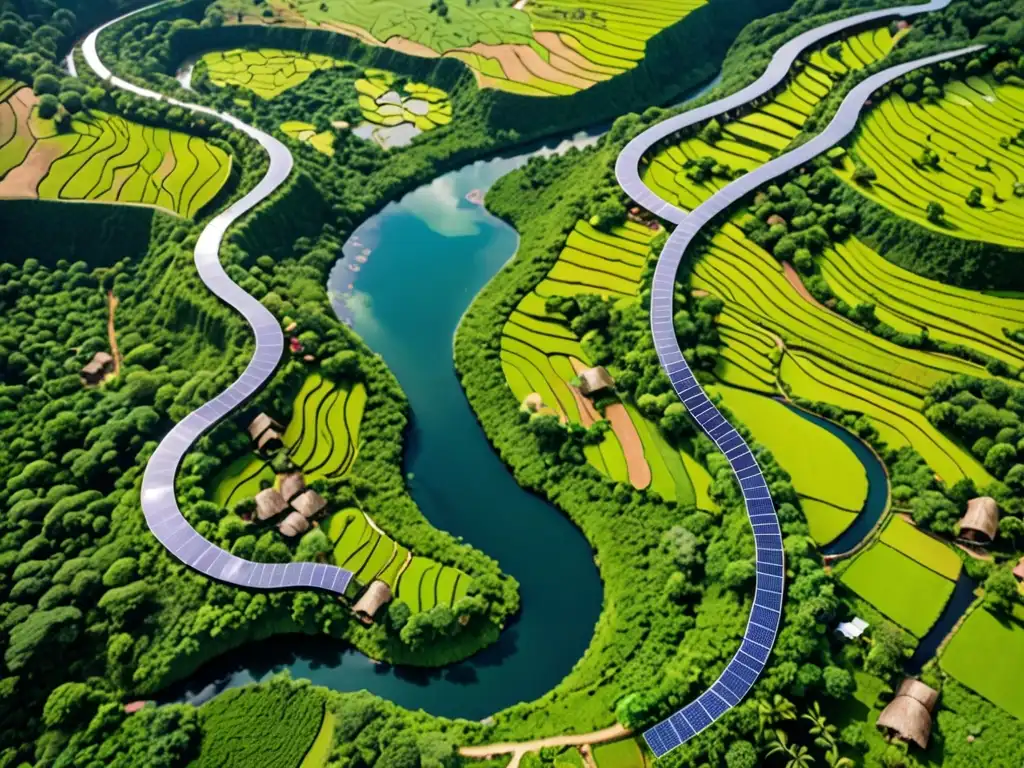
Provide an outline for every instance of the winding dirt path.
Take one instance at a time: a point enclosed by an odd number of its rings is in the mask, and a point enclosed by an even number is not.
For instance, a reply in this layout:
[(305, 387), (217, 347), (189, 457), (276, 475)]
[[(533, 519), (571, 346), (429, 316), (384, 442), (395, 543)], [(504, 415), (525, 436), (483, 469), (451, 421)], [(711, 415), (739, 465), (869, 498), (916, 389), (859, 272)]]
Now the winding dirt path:
[(549, 737), (523, 742), (509, 742), (459, 748), (459, 752), (463, 757), (478, 758), (489, 758), (503, 754), (513, 754), (507, 768), (517, 768), (522, 758), (526, 753), (538, 751), (546, 747), (574, 746), (581, 747), (585, 761), (591, 768), (595, 765), (589, 747), (615, 740), (632, 734), (632, 731), (619, 724), (616, 724), (607, 728), (584, 734)]
[(119, 299), (113, 294), (112, 290), (107, 290), (108, 312), (107, 331), (109, 344), (114, 363), (114, 377), (119, 376), (121, 368), (121, 357), (117, 343), (115, 327), (115, 313), (116, 309), (119, 304)]

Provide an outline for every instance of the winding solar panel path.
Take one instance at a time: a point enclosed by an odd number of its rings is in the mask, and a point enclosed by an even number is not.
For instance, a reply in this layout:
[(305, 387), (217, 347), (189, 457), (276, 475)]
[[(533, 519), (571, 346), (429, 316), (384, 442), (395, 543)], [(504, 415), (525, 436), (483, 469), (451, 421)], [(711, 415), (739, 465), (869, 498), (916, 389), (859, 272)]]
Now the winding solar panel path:
[(147, 6), (113, 20), (93, 31), (83, 42), (82, 51), (87, 65), (102, 79), (119, 88), (147, 98), (159, 100), (227, 122), (259, 142), (269, 154), (270, 161), (267, 173), (251, 191), (212, 219), (203, 230), (195, 248), (195, 263), (202, 281), (216, 295), (244, 316), (255, 336), (255, 352), (243, 374), (224, 391), (176, 424), (159, 444), (147, 464), (142, 483), (141, 501), (146, 523), (159, 541), (180, 561), (211, 578), (242, 587), (260, 589), (313, 588), (343, 595), (353, 575), (349, 570), (321, 563), (262, 564), (242, 559), (210, 543), (191, 527), (179, 508), (174, 494), (174, 479), (182, 459), (199, 437), (260, 389), (272, 375), (283, 352), (283, 333), (275, 317), (258, 301), (230, 279), (219, 262), (219, 250), (228, 226), (268, 197), (289, 176), (294, 161), (284, 144), (235, 118), (201, 106), (181, 102), (115, 77), (99, 58), (96, 48), (97, 38), (106, 28), (148, 8)]
[[(802, 165), (836, 144), (853, 130), (865, 101), (882, 85), (914, 69), (979, 50), (984, 46), (974, 46), (891, 67), (870, 77), (852, 89), (825, 130), (803, 146), (782, 155), (727, 185), (680, 220), (661, 253), (653, 279), (651, 298), (651, 329), (659, 360), (684, 406), (727, 458), (739, 482), (754, 535), (757, 573), (754, 602), (741, 646), (714, 684), (687, 706), (645, 732), (644, 737), (655, 756), (660, 757), (697, 735), (743, 699), (764, 669), (775, 640), (781, 617), (785, 571), (782, 535), (769, 490), (749, 446), (719, 412), (694, 377), (681, 352), (673, 330), (673, 299), (675, 278), (684, 254), (702, 228), (736, 201), (775, 178)], [(657, 214), (669, 208), (671, 213), (682, 213), (652, 195), (635, 173), (619, 175), (620, 184), (631, 198), (645, 205), (654, 197)], [(627, 147), (650, 146), (666, 133), (657, 126), (642, 134)]]
[(618, 156), (615, 171), (619, 184), (638, 204), (663, 219), (679, 225), (686, 216), (686, 212), (661, 198), (642, 182), (639, 170), (641, 160), (654, 144), (682, 129), (708, 120), (740, 106), (769, 92), (786, 78), (794, 62), (801, 52), (837, 33), (869, 22), (890, 18), (900, 18), (945, 8), (953, 0), (934, 0), (926, 4), (910, 5), (863, 13), (829, 23), (802, 33), (779, 48), (760, 77), (744, 88), (730, 95), (699, 108), (682, 113), (656, 124), (633, 139)]

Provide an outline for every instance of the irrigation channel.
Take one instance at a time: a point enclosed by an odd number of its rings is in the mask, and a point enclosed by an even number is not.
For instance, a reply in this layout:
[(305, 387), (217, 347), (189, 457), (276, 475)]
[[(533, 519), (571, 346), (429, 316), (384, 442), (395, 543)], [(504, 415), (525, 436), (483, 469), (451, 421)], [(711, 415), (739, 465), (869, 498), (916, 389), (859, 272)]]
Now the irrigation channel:
[[(463, 663), (434, 671), (390, 668), (326, 639), (278, 638), (252, 645), (202, 669), (164, 697), (199, 702), (224, 689), (257, 680), (282, 669), (337, 690), (366, 689), (409, 708), (422, 708), (439, 715), (482, 718), (519, 701), (536, 698), (555, 686), (585, 651), (601, 606), (601, 587), (589, 547), (578, 531), (548, 504), (520, 489), (492, 450), (468, 406), (451, 366), (451, 336), (474, 295), (515, 252), (518, 242), (516, 232), (481, 209), (479, 198), (496, 180), (537, 154), (595, 140), (593, 133), (552, 147), (477, 163), (441, 177), (393, 204), (358, 228), (329, 280), (336, 310), (386, 359), (409, 397), (414, 415), (406, 457), (412, 495), (432, 523), (462, 537), (497, 559), (520, 582), (525, 610), (495, 645)], [(333, 589), (346, 572), (328, 566), (311, 574), (308, 567), (279, 566), (255, 567), (194, 538), (169, 491), (179, 460), (198, 436), (265, 383), (281, 351), (280, 329), (259, 304), (226, 278), (217, 258), (220, 240), (229, 225), (267, 195), (289, 174), (292, 159), (281, 143), (232, 117), (167, 98), (181, 107), (214, 115), (249, 134), (267, 149), (273, 162), (266, 178), (244, 198), (211, 221), (196, 247), (196, 262), (204, 283), (247, 318), (257, 337), (257, 355), (240, 379), (221, 395), (179, 423), (157, 448), (143, 482), (143, 510), (154, 533), (178, 558), (216, 578), (249, 587), (297, 587)], [(119, 18), (92, 33), (82, 47), (87, 64), (111, 84), (157, 100), (165, 97), (111, 76), (96, 54), (96, 35)]]

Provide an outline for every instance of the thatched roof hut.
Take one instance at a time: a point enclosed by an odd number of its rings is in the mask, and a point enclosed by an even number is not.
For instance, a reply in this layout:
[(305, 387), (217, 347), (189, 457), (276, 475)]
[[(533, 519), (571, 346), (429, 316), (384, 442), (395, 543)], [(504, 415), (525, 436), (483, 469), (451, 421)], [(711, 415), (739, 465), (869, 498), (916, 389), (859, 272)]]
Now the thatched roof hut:
[(959, 523), (959, 537), (964, 540), (979, 544), (988, 544), (996, 538), (999, 526), (999, 517), (997, 501), (990, 497), (979, 497), (969, 500), (967, 507), (967, 511)]
[(584, 370), (578, 374), (580, 382), (579, 389), (582, 394), (589, 395), (610, 388), (614, 387), (615, 381), (603, 366), (597, 366)]
[(923, 749), (927, 748), (932, 724), (932, 715), (939, 696), (938, 692), (916, 679), (906, 677), (901, 684), (895, 696), (879, 716), (876, 725), (890, 736), (906, 741), (912, 741)]
[(281, 476), (279, 484), (280, 491), (283, 498), (288, 501), (293, 499), (306, 490), (306, 485), (302, 472), (293, 472)]
[(378, 610), (392, 599), (392, 593), (388, 584), (380, 580), (374, 580), (363, 593), (353, 607), (354, 614), (365, 624), (370, 624)]
[(88, 384), (98, 384), (113, 368), (114, 358), (107, 351), (97, 351), (90, 361), (81, 370), (81, 376), (84, 382)]
[(253, 420), (248, 428), (248, 432), (258, 451), (274, 447), (273, 443), (280, 445), (283, 427), (265, 413), (260, 413)]
[(307, 488), (305, 491), (290, 500), (291, 506), (304, 517), (308, 520), (311, 519), (323, 510), (327, 505), (326, 500), (315, 491)]
[(284, 535), (291, 538), (306, 532), (310, 527), (309, 521), (299, 512), (293, 510), (287, 516), (278, 526), (279, 531)]
[(273, 488), (268, 488), (259, 492), (255, 497), (256, 511), (256, 516), (260, 521), (265, 521), (277, 516), (287, 509), (288, 505), (281, 493), (277, 490)]

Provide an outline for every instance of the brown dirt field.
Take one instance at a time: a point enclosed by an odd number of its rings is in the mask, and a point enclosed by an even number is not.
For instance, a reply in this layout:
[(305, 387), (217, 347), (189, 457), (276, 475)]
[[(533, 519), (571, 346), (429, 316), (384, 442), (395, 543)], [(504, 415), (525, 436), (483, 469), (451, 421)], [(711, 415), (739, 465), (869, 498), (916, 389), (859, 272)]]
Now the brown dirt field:
[(151, 177), (151, 181), (159, 189), (163, 182), (174, 169), (176, 163), (176, 159), (172, 151), (167, 151), (162, 159), (161, 163)]
[(7, 198), (38, 198), (38, 186), (49, 170), (54, 161), (63, 154), (62, 148), (58, 142), (42, 140), (35, 143), (30, 150), (24, 162), (19, 166), (11, 170), (0, 182), (0, 197)]
[(565, 44), (560, 34), (555, 32), (535, 32), (534, 37), (541, 45), (554, 55), (564, 60), (571, 62), (581, 69), (600, 75), (606, 75), (610, 77), (619, 74), (619, 70), (603, 65), (598, 64), (590, 61), (576, 50)]
[(525, 742), (509, 742), (478, 746), (462, 747), (458, 750), (462, 756), (473, 758), (488, 758), (501, 754), (513, 754), (507, 768), (517, 768), (524, 754), (536, 751), (549, 746), (587, 746), (613, 741), (632, 734), (630, 730), (619, 724), (601, 730), (584, 734), (549, 737)]
[(786, 279), (802, 298), (819, 308), (829, 312), (829, 310), (817, 301), (809, 292), (803, 283), (798, 274), (789, 262), (782, 262), (784, 274)]
[(4, 145), (12, 139), (16, 132), (17, 121), (13, 107), (9, 102), (5, 101), (0, 106), (0, 146)]
[(386, 47), (393, 49), (402, 53), (425, 58), (439, 58), (441, 54), (426, 45), (400, 37), (392, 37), (386, 43)]
[(508, 79), (529, 84), (532, 79), (538, 78), (567, 85), (581, 89), (589, 88), (594, 81), (560, 71), (542, 59), (538, 53), (528, 45), (510, 44), (493, 45), (481, 43), (462, 49), (485, 57), (498, 60)]
[(581, 425), (589, 428), (591, 425), (603, 418), (599, 412), (594, 408), (593, 404), (589, 399), (582, 395), (578, 388), (570, 385), (569, 387), (576, 401), (581, 417)]
[(628, 473), (631, 484), (638, 489), (643, 489), (649, 486), (652, 479), (650, 467), (644, 456), (642, 443), (636, 428), (624, 406), (620, 402), (606, 407), (605, 414), (622, 446), (626, 460)]

